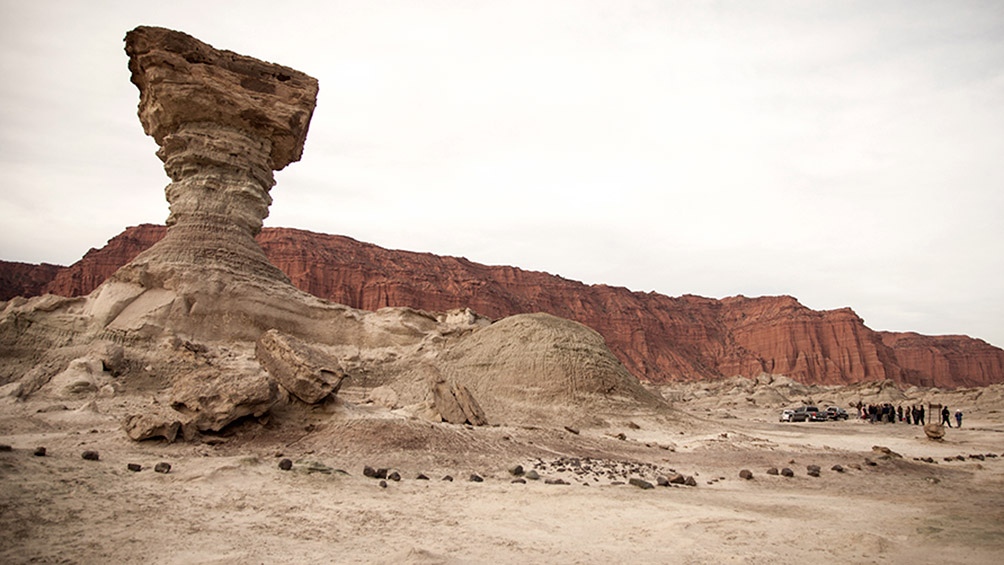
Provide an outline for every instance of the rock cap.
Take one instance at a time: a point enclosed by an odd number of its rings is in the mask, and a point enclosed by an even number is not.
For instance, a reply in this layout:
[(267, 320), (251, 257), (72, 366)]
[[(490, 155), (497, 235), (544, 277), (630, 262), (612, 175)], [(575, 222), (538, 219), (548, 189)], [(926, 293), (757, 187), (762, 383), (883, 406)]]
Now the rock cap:
[(300, 159), (319, 89), (317, 80), (299, 71), (225, 50), (219, 50), (187, 34), (165, 28), (141, 26), (127, 33), (125, 40), (132, 82), (140, 89), (139, 117), (145, 132), (162, 145), (166, 136), (175, 132), (184, 124), (206, 122), (233, 127), (271, 142), (270, 163), (274, 171)]

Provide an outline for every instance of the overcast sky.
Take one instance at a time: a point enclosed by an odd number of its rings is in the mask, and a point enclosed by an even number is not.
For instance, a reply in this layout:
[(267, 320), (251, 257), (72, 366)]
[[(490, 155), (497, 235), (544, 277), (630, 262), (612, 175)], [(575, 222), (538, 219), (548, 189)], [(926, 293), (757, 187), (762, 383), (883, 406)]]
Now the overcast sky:
[(268, 225), (351, 236), (383, 247), (466, 257), (475, 262), (550, 272), (567, 278), (677, 296), (792, 295), (814, 310), (852, 307), (871, 329), (971, 335), (1004, 347), (1004, 3), (960, 1), (645, 2), (628, 0), (223, 2), (223, 1), (0, 1), (0, 260), (70, 264), (131, 225), (165, 222), (168, 212), (163, 190), (168, 180), (136, 116), (138, 92), (130, 82), (122, 38), (137, 24), (182, 30), (212, 45), (292, 67), (318, 78), (321, 90), (302, 159), (278, 173)]

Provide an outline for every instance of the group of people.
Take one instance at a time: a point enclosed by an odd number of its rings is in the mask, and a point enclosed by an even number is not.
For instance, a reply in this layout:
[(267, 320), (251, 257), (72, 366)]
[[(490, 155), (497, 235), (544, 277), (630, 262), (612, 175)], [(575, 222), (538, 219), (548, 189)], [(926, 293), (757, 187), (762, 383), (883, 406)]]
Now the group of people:
[[(871, 423), (881, 422), (886, 423), (904, 422), (908, 424), (925, 425), (926, 415), (925, 408), (922, 404), (904, 407), (900, 406), (896, 407), (890, 403), (865, 405), (860, 401), (857, 406), (860, 419), (866, 419)], [(951, 412), (947, 406), (943, 406), (940, 413), (941, 419), (941, 424), (951, 427)], [(958, 429), (962, 427), (963, 412), (958, 408), (954, 415)]]

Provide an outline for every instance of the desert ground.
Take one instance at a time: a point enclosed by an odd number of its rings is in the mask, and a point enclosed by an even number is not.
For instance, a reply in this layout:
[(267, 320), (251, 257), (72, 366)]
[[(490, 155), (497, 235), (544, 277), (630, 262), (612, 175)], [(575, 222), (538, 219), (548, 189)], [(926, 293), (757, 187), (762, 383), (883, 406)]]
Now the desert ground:
[[(133, 399), (116, 395), (70, 401), (34, 398), (0, 404), (0, 457), (0, 561), (7, 563), (617, 563), (743, 563), (818, 562), (999, 563), (1004, 551), (1004, 415), (991, 404), (969, 407), (962, 429), (949, 429), (942, 441), (929, 440), (919, 426), (848, 421), (780, 423), (778, 406), (762, 407), (720, 389), (698, 394), (691, 388), (661, 391), (674, 400), (674, 416), (639, 414), (591, 428), (432, 424), (368, 401), (364, 391), (347, 388), (324, 406), (283, 405), (267, 419), (249, 420), (191, 442), (131, 441), (123, 431), (119, 415)], [(697, 486), (673, 485), (643, 489), (628, 482), (633, 478), (656, 482), (675, 473), (693, 478)], [(364, 466), (396, 471), (401, 480), (367, 478)], [(537, 481), (511, 473), (517, 464), (540, 475)], [(771, 468), (793, 470), (794, 476), (767, 474)], [(160, 461), (172, 465), (168, 474), (153, 470)], [(81, 458), (83, 451), (98, 451), (98, 461)], [(818, 478), (807, 474), (809, 465), (820, 466)], [(279, 468), (283, 458), (294, 463), (288, 471)]]

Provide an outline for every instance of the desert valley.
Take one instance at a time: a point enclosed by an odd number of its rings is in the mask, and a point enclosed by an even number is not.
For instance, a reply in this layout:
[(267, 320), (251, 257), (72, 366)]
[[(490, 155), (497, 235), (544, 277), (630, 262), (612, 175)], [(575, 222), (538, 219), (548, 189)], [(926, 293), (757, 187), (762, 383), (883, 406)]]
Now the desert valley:
[[(873, 331), (850, 309), (814, 312), (791, 297), (676, 298), (578, 282), (513, 267), (490, 267), (459, 258), (387, 250), (346, 237), (264, 226), (275, 172), (301, 158), (318, 90), (317, 80), (299, 71), (215, 48), (181, 32), (141, 26), (126, 35), (126, 49), (144, 131), (155, 139), (171, 183), (166, 190), (171, 212), (165, 226), (133, 226), (69, 267), (0, 262), (0, 555), (5, 563), (772, 563), (810, 560), (849, 563), (998, 563), (1004, 550), (1004, 351), (977, 338)], [(862, 419), (857, 407), (926, 408), (927, 424)], [(843, 407), (849, 418), (781, 422), (782, 411), (801, 406)], [(940, 408), (962, 411), (961, 425), (940, 426)]]

